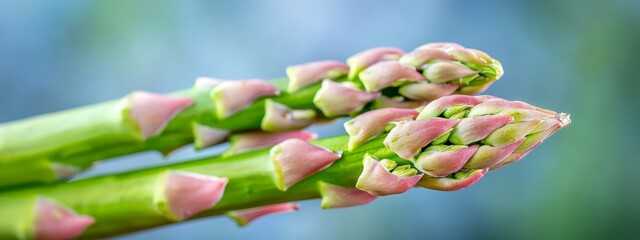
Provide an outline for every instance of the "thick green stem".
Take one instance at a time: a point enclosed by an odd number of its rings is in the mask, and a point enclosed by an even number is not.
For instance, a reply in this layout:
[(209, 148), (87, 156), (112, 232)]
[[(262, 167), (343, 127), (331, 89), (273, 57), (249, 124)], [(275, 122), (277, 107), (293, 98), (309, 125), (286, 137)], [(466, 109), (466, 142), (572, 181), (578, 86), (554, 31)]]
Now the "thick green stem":
[[(59, 175), (49, 162), (58, 162), (82, 168), (87, 168), (96, 161), (143, 151), (152, 150), (166, 152), (193, 143), (192, 123), (195, 122), (216, 128), (237, 131), (260, 129), (261, 120), (265, 113), (264, 107), (265, 99), (260, 99), (231, 117), (220, 119), (214, 117), (215, 107), (206, 89), (193, 88), (171, 94), (191, 98), (195, 103), (172, 119), (162, 133), (143, 142), (135, 134), (135, 129), (122, 127), (130, 124), (114, 115), (107, 113), (121, 109), (122, 102), (118, 101), (98, 104), (0, 125), (0, 173), (9, 172), (0, 176), (0, 187), (33, 182), (47, 182), (58, 179)], [(293, 94), (284, 93), (271, 99), (295, 109), (315, 109), (312, 100), (320, 84), (303, 89)], [(283, 90), (286, 89), (287, 79), (279, 79), (271, 82)], [(28, 171), (35, 174), (15, 174), (23, 171)], [(71, 125), (69, 120), (76, 120)]]
[[(92, 178), (68, 183), (20, 189), (0, 193), (0, 199), (31, 198), (38, 196), (48, 197), (82, 214), (93, 216), (96, 221), (81, 237), (88, 238), (106, 237), (173, 223), (175, 220), (163, 213), (162, 206), (153, 203), (157, 200), (157, 189), (169, 169), (220, 177), (227, 177), (229, 181), (221, 201), (215, 207), (195, 215), (196, 218), (223, 214), (232, 210), (244, 209), (276, 203), (318, 198), (320, 193), (317, 185), (319, 181), (345, 186), (353, 187), (362, 171), (362, 159), (367, 152), (381, 158), (388, 158), (404, 162), (382, 144), (383, 136), (361, 146), (356, 151), (343, 153), (342, 158), (325, 170), (306, 179), (283, 192), (274, 183), (274, 170), (269, 155), (269, 148), (227, 157), (218, 156), (187, 162), (127, 173)], [(342, 136), (312, 142), (316, 145), (335, 151), (346, 149), (348, 137)], [(5, 213), (16, 204), (0, 205), (0, 212)], [(0, 225), (7, 224), (13, 220), (6, 218), (0, 220)]]

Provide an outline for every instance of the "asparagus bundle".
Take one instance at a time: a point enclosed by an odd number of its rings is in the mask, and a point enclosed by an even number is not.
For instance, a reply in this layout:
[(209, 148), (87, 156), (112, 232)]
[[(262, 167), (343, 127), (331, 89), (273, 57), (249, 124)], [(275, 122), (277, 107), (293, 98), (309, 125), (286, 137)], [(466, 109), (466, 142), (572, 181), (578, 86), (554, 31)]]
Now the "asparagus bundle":
[[(57, 184), (20, 188), (0, 193), (0, 214), (11, 214), (12, 218), (0, 218), (0, 238), (49, 238), (52, 228), (64, 229), (58, 237), (98, 238), (131, 232), (195, 218), (226, 214), (243, 226), (264, 214), (293, 211), (299, 207), (290, 201), (322, 198), (321, 207), (326, 208), (349, 207), (368, 203), (379, 196), (402, 193), (415, 186), (444, 191), (458, 190), (474, 184), (491, 169), (496, 169), (519, 160), (553, 133), (571, 123), (568, 115), (538, 108), (522, 102), (504, 100), (496, 97), (453, 95), (432, 101), (419, 112), (412, 109), (387, 108), (367, 112), (345, 123), (348, 136), (341, 136), (308, 142), (300, 139), (289, 139), (274, 146), (229, 156), (219, 156), (136, 171)], [(49, 218), (51, 209), (64, 213), (60, 218)]]
[[(134, 92), (122, 99), (8, 123), (0, 124), (0, 187), (29, 183), (46, 182), (67, 178), (100, 160), (148, 150), (155, 150), (166, 153), (192, 143), (199, 149), (225, 141), (231, 133), (256, 130), (277, 132), (301, 129), (310, 125), (316, 120), (357, 114), (372, 109), (387, 107), (413, 108), (443, 96), (453, 94), (474, 94), (482, 91), (503, 74), (500, 63), (479, 50), (469, 49), (453, 43), (431, 43), (422, 46), (406, 54), (402, 50), (394, 48), (373, 48), (357, 54), (347, 59), (347, 63), (329, 60), (287, 67), (288, 79), (268, 81), (258, 80), (226, 81), (204, 78), (197, 80), (194, 88), (166, 95), (143, 92)], [(229, 140), (243, 142), (244, 137), (240, 136)], [(282, 138), (301, 134), (296, 132), (285, 134)], [(232, 148), (230, 152), (240, 152), (243, 148)]]

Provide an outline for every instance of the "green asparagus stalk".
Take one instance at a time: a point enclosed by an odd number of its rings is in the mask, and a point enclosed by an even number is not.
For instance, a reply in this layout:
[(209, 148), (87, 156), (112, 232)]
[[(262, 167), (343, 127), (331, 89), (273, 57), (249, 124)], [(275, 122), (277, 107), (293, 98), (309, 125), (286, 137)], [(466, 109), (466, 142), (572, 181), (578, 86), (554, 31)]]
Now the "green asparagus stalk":
[[(348, 207), (365, 204), (380, 196), (403, 193), (415, 186), (444, 191), (458, 190), (474, 184), (491, 169), (496, 169), (519, 160), (553, 133), (570, 123), (568, 115), (543, 109), (521, 102), (504, 100), (496, 97), (453, 95), (432, 101), (419, 112), (411, 109), (388, 108), (366, 112), (344, 124), (349, 136), (341, 136), (308, 142), (300, 139), (289, 139), (274, 146), (229, 156), (218, 156), (135, 171), (62, 183), (21, 188), (0, 192), (0, 201), (11, 202), (0, 206), (0, 215), (10, 214), (16, 218), (0, 218), (0, 236), (15, 238), (48, 238), (48, 231), (40, 231), (40, 225), (50, 226), (58, 224), (68, 226), (68, 232), (80, 234), (68, 237), (99, 238), (137, 231), (185, 220), (225, 214), (242, 226), (266, 214), (298, 210), (298, 206), (289, 202), (322, 197), (321, 207), (326, 208)], [(63, 220), (36, 220), (42, 218), (33, 199), (49, 199), (70, 214)]]
[(430, 43), (422, 46), (406, 54), (402, 50), (394, 48), (376, 48), (367, 50), (348, 58), (347, 64), (332, 60), (315, 62), (287, 67), (288, 78), (270, 81), (257, 80), (223, 81), (207, 78), (198, 79), (193, 88), (166, 95), (136, 91), (122, 99), (7, 123), (0, 124), (0, 187), (65, 179), (101, 160), (148, 150), (155, 150), (166, 153), (192, 143), (199, 149), (225, 141), (231, 133), (257, 130), (271, 132), (287, 131), (305, 128), (317, 120), (358, 114), (368, 110), (385, 107), (415, 107), (443, 96), (453, 94), (474, 94), (482, 91), (503, 74), (500, 63), (483, 52), (451, 43)]

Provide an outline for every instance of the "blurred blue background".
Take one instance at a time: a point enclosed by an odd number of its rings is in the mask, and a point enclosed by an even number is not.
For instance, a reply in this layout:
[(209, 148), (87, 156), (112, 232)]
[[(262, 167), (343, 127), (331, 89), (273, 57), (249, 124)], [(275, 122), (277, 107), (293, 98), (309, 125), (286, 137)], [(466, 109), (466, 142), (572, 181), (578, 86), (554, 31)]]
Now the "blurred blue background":
[[(539, 106), (572, 114), (573, 125), (557, 133), (519, 163), (490, 173), (474, 187), (451, 193), (415, 189), (406, 194), (382, 198), (365, 206), (338, 210), (320, 210), (318, 201), (304, 201), (300, 212), (266, 217), (244, 228), (238, 228), (232, 221), (220, 217), (193, 221), (124, 236), (116, 239), (427, 239), (640, 239), (640, 187), (638, 149), (639, 88), (640, 1), (351, 1), (329, 0), (313, 1), (19, 1), (0, 0), (0, 122), (13, 120), (121, 97), (136, 89), (158, 92), (168, 92), (190, 87), (195, 77), (204, 75), (222, 78), (283, 78), (286, 65), (325, 59), (343, 59), (363, 49), (378, 46), (395, 46), (408, 50), (427, 42), (450, 41), (486, 51), (503, 63), (506, 75), (485, 93), (510, 99), (526, 101)], [(143, 153), (102, 164), (84, 176), (165, 162), (158, 153)], [(220, 147), (196, 154), (187, 148), (169, 158), (169, 162), (219, 152)], [(341, 127), (336, 124), (315, 128), (324, 137), (341, 134)]]

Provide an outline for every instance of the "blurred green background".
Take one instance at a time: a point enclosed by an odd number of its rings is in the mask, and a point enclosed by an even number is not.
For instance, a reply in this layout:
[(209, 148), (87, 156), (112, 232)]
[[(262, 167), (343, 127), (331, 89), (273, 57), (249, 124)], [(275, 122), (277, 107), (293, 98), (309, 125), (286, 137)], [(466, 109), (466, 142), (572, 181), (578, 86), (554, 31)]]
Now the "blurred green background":
[[(640, 239), (640, 187), (638, 149), (639, 86), (640, 26), (640, 1), (347, 1), (333, 0), (311, 1), (21, 1), (0, 1), (0, 122), (8, 121), (120, 97), (136, 89), (167, 92), (190, 87), (194, 78), (201, 75), (235, 79), (283, 77), (286, 65), (325, 59), (343, 59), (365, 48), (377, 46), (395, 46), (409, 50), (425, 42), (450, 41), (486, 51), (503, 63), (507, 74), (486, 93), (572, 114), (573, 124), (557, 133), (519, 163), (491, 173), (473, 187), (452, 193), (415, 189), (406, 194), (382, 198), (366, 206), (337, 210), (320, 210), (318, 201), (304, 201), (300, 212), (265, 217), (245, 228), (239, 228), (231, 221), (222, 217), (198, 220), (120, 237), (128, 239), (471, 239)], [(84, 176), (167, 162), (158, 153), (144, 153), (104, 163)], [(220, 147), (197, 153), (186, 148), (168, 159), (174, 161), (220, 152)], [(339, 123), (315, 128), (323, 137), (341, 134)]]

